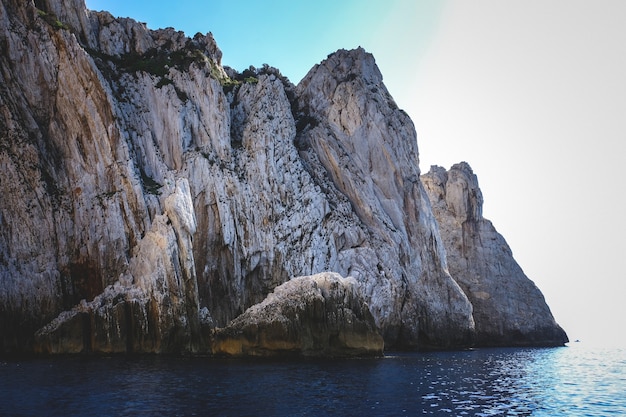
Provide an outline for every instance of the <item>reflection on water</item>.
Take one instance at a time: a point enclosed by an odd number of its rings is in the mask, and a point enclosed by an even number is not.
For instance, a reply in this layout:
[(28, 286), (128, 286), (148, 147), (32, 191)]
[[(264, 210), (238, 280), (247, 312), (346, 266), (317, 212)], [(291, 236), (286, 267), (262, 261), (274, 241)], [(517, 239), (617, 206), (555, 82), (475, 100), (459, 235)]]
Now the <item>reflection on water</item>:
[(221, 360), (205, 358), (136, 357), (91, 358), (81, 357), (0, 361), (0, 416), (48, 415), (53, 416), (172, 416), (217, 415), (232, 416), (279, 415), (283, 416), (332, 415), (380, 415), (521, 416), (626, 415), (626, 350), (592, 350), (576, 344), (568, 348), (544, 349), (484, 349), (461, 352), (391, 354), (381, 359), (341, 360)]

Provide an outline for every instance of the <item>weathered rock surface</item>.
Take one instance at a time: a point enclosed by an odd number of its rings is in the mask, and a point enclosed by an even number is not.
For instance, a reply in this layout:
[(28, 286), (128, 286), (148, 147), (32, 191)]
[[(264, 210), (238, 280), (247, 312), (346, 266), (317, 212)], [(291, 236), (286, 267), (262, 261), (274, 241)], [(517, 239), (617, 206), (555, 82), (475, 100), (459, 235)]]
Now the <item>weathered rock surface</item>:
[(212, 342), (212, 353), (234, 356), (248, 355), (259, 356), (294, 354), (305, 356), (380, 356), (383, 352), (384, 343), (367, 305), (362, 298), (355, 278), (344, 278), (335, 273), (321, 273), (313, 276), (294, 278), (277, 287), (264, 301), (251, 307), (233, 321), (225, 328), (215, 329)]
[(429, 172), (421, 177), (431, 200), (434, 214), (438, 221), (446, 250), (449, 270), (451, 274), (463, 289), (472, 303), (476, 330), (476, 344), (491, 346), (560, 345), (568, 341), (566, 334), (555, 321), (540, 291), (524, 273), (513, 257), (510, 249), (503, 237), (498, 233), (490, 221), (483, 218), (482, 213), (483, 198), (477, 178), (468, 164), (464, 162), (455, 165), (448, 171), (441, 167), (433, 166)]
[(85, 9), (84, 0), (5, 0), (0, 5), (0, 205), (0, 351), (92, 352), (210, 352), (210, 329), (222, 328), (290, 279), (330, 271), (352, 277), (388, 347), (455, 347), (471, 345), (475, 327), (471, 303), (447, 270), (446, 251), (420, 177), (416, 139), (412, 122), (392, 101), (372, 56), (363, 50), (339, 51), (312, 69), (297, 88), (276, 70), (267, 66), (241, 74), (221, 67), (221, 54), (210, 34), (188, 38), (172, 29), (148, 30), (144, 24)]
[(392, 346), (457, 346), (469, 343), (473, 329), (472, 308), (465, 295), (445, 269), (445, 255), (427, 197), (419, 180), (418, 153), (414, 126), (407, 114), (398, 108), (385, 87), (372, 55), (360, 49), (353, 51), (338, 51), (309, 72), (297, 87), (300, 109), (307, 115), (306, 124), (296, 139), (303, 159), (312, 177), (336, 206), (334, 211), (343, 215), (334, 226), (337, 259), (330, 269), (357, 279), (388, 344)]
[[(107, 302), (99, 307), (97, 324), (83, 326), (83, 332), (69, 332), (88, 350), (125, 350), (137, 342), (136, 350), (196, 350), (199, 337), (198, 294), (192, 240), (196, 228), (189, 182), (174, 169), (180, 159), (186, 136), (179, 132), (190, 122), (200, 127), (201, 110), (186, 118), (184, 104), (171, 85), (155, 86), (167, 77), (155, 75), (165, 70), (164, 54), (179, 53), (182, 69), (204, 73), (193, 88), (209, 96), (211, 84), (204, 74), (219, 64), (219, 55), (208, 57), (213, 49), (210, 37), (186, 40), (184, 49), (171, 40), (182, 37), (165, 31), (150, 32), (142, 25), (130, 20), (117, 22), (105, 13), (87, 12), (82, 1), (40, 3), (38, 10), (31, 2), (9, 1), (0, 4), (0, 37), (4, 52), (0, 64), (1, 199), (0, 204), (0, 289), (0, 343), (4, 351), (33, 349), (33, 332), (60, 314), (86, 302), (91, 315), (96, 306), (91, 304), (107, 287), (129, 288), (128, 297), (118, 297), (108, 312)], [(118, 331), (121, 339), (128, 339), (127, 329), (144, 329), (148, 341), (143, 345), (140, 338), (121, 344), (114, 341)], [(170, 50), (138, 57), (147, 38), (151, 49), (167, 43)], [(106, 27), (127, 25), (117, 36), (103, 36), (99, 44), (97, 36)], [(144, 290), (150, 302), (134, 303), (134, 289)], [(55, 321), (57, 326), (48, 329), (65, 328), (58, 320), (75, 316), (64, 314)], [(178, 77), (181, 71), (173, 65), (167, 75)], [(85, 45), (77, 40), (88, 35), (91, 43)], [(210, 129), (204, 129), (199, 142), (209, 135)], [(153, 317), (153, 328), (142, 325)], [(187, 58), (194, 51), (198, 60)], [(196, 133), (190, 127), (185, 135)]]

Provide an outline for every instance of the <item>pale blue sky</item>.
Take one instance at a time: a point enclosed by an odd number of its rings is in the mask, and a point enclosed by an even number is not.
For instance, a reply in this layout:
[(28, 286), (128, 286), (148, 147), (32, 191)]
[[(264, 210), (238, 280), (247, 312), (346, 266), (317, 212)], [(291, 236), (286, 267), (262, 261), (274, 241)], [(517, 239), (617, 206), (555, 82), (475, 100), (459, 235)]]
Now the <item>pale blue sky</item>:
[(107, 10), (115, 16), (130, 17), (148, 24), (151, 29), (171, 26), (191, 36), (198, 32), (212, 32), (224, 55), (222, 63), (241, 71), (251, 65), (260, 66), (264, 63), (277, 67), (293, 82), (297, 84), (310, 68), (331, 53), (340, 48), (349, 49), (360, 46), (377, 55), (410, 55), (404, 58), (408, 62), (415, 62), (422, 53), (432, 35), (445, 2), (422, 2), (410, 0), (388, 0), (374, 1), (352, 0), (321, 0), (314, 2), (286, 0), (255, 1), (195, 0), (164, 1), (146, 0), (86, 0), (87, 6), (94, 10)]
[(625, 344), (626, 274), (620, 261), (626, 258), (626, 220), (625, 209), (626, 175), (626, 0), (446, 0), (407, 0), (237, 1), (182, 0), (175, 2), (135, 0), (86, 0), (90, 9), (106, 9), (116, 16), (128, 16), (147, 23), (151, 29), (171, 26), (190, 34), (212, 32), (223, 54), (223, 63), (241, 71), (250, 65), (270, 64), (297, 83), (312, 66), (337, 49), (361, 46), (374, 54), (390, 93), (412, 118), (417, 129), (421, 170), (426, 173), (432, 163), (448, 167), (465, 159), (478, 176), (485, 200), (484, 214), (506, 238), (523, 270), (542, 290), (556, 318), (573, 339)]

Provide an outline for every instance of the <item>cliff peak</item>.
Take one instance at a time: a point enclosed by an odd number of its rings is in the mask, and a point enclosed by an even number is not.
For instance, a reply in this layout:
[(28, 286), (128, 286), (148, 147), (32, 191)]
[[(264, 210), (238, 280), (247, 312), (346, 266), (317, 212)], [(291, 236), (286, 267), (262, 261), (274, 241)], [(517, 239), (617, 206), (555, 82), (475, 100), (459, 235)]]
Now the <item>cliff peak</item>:
[(317, 65), (328, 68), (330, 73), (336, 78), (340, 80), (349, 79), (358, 79), (366, 83), (373, 84), (381, 83), (383, 79), (382, 75), (376, 64), (374, 56), (361, 47), (350, 50), (341, 49), (328, 55), (327, 59)]
[(449, 171), (442, 167), (436, 166), (432, 166), (429, 172), (425, 177), (430, 184), (436, 184), (438, 187), (431, 187), (431, 199), (435, 199), (436, 202), (444, 198), (450, 212), (454, 214), (458, 221), (462, 223), (468, 220), (482, 220), (483, 198), (482, 193), (479, 186), (477, 177), (474, 173), (470, 165), (466, 162), (461, 162), (453, 165)]
[(383, 78), (372, 54), (360, 47), (352, 50), (341, 49), (328, 55), (328, 57), (320, 63), (315, 65), (299, 83), (297, 89), (305, 99), (311, 99), (312, 111), (318, 110), (322, 106), (327, 106), (329, 101), (334, 97), (339, 85), (348, 85), (359, 90), (362, 95), (383, 94), (386, 102), (393, 103), (393, 107), (397, 107), (382, 82)]

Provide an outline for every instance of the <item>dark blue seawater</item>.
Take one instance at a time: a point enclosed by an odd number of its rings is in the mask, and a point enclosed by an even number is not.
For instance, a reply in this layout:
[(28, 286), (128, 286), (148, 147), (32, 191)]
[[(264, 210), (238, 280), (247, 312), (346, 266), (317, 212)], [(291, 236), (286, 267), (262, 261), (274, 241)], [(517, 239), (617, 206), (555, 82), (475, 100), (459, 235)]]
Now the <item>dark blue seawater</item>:
[(626, 350), (590, 348), (573, 343), (570, 347), (547, 349), (486, 349), (458, 352), (391, 354), (378, 359), (326, 360), (229, 360), (209, 358), (135, 357), (63, 357), (20, 360), (0, 360), (0, 416), (324, 416), (393, 416), (416, 415), (467, 416), (593, 416), (626, 415)]

